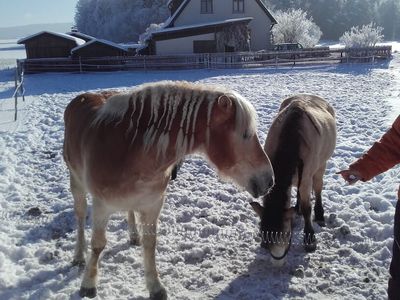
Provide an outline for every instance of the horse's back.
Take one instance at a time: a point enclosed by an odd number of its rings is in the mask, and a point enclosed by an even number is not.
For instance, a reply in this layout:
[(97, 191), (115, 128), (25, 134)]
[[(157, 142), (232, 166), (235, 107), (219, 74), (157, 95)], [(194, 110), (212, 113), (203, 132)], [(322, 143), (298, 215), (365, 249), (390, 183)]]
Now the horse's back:
[(335, 112), (333, 108), (327, 101), (320, 97), (314, 95), (304, 94), (299, 94), (285, 99), (281, 104), (278, 114), (274, 120), (269, 131), (264, 149), (269, 156), (273, 156), (276, 150), (276, 144), (279, 143), (279, 137), (286, 121), (291, 118), (296, 114), (300, 115), (298, 133), (301, 137), (300, 153), (301, 157), (304, 161), (311, 161), (318, 166), (324, 163), (333, 153), (336, 143), (336, 129)]
[(327, 112), (335, 119), (335, 112), (332, 106), (324, 99), (318, 96), (309, 94), (298, 94), (300, 95), (295, 95), (284, 100), (281, 104), (279, 111), (281, 111), (290, 105), (291, 105), (303, 108), (305, 111), (309, 111), (314, 110), (316, 114), (319, 112), (323, 114)]
[(301, 148), (301, 155), (305, 161), (312, 161), (319, 165), (323, 164), (332, 156), (336, 143), (336, 127), (335, 112), (332, 106), (324, 99), (315, 95), (301, 94), (284, 100), (282, 104), (283, 110), (299, 109), (303, 111), (302, 129), (302, 136), (303, 144)]

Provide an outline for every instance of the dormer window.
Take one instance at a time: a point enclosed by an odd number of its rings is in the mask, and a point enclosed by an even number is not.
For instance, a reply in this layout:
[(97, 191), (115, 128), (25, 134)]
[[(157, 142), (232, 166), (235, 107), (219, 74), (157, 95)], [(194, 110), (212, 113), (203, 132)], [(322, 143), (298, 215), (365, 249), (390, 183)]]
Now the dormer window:
[(201, 13), (204, 14), (212, 14), (213, 12), (213, 0), (201, 0)]
[(233, 0), (233, 13), (244, 13), (244, 0)]

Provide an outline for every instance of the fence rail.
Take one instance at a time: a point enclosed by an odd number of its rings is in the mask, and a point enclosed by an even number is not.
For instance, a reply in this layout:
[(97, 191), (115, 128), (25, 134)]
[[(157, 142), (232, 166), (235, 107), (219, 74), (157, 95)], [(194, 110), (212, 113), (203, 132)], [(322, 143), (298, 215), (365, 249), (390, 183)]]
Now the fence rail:
[(391, 46), (376, 46), (378, 47), (358, 48), (330, 49), (327, 47), (311, 48), (295, 51), (266, 51), (234, 53), (220, 53), (164, 56), (134, 56), (79, 58), (24, 59), (26, 60), (20, 60), (21, 68), (27, 73), (50, 72), (89, 72), (106, 71), (129, 70), (163, 70), (186, 69), (252, 68), (272, 66), (325, 63), (375, 62), (375, 60), (391, 58)]

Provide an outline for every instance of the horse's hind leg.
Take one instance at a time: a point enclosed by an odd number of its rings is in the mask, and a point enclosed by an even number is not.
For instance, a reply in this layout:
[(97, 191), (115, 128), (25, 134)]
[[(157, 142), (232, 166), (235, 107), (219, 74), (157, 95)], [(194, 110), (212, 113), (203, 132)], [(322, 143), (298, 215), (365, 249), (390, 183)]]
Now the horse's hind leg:
[(140, 238), (135, 219), (135, 214), (133, 210), (129, 210), (128, 213), (128, 226), (130, 242), (131, 245), (140, 245)]
[(322, 204), (322, 199), (321, 195), (323, 187), (323, 176), (325, 172), (326, 164), (324, 164), (324, 166), (317, 171), (317, 172), (313, 177), (313, 188), (315, 195), (315, 199), (316, 197), (314, 209), (315, 220), (321, 227), (325, 226), (324, 211)]
[(167, 299), (167, 294), (165, 289), (161, 283), (159, 279), (155, 261), (156, 236), (157, 234), (157, 224), (159, 215), (163, 202), (161, 197), (156, 204), (148, 210), (140, 212), (140, 217), (142, 233), (142, 242), (144, 262), (144, 267), (146, 283), (148, 289), (150, 294), (151, 299), (163, 300)]
[(307, 252), (315, 251), (316, 247), (316, 241), (313, 227), (311, 219), (311, 204), (310, 199), (311, 187), (312, 181), (311, 183), (311, 178), (306, 178), (306, 176), (303, 176), (301, 184), (299, 188), (300, 204), (300, 208), (303, 215), (304, 221), (304, 245)]
[(85, 262), (84, 254), (85, 248), (85, 236), (84, 231), (86, 215), (87, 205), (86, 198), (86, 194), (84, 190), (81, 185), (75, 177), (70, 173), (70, 184), (71, 192), (73, 196), (74, 200), (74, 208), (75, 216), (77, 224), (77, 233), (75, 250), (73, 262), (73, 265), (83, 266)]
[(84, 275), (79, 293), (80, 297), (87, 297), (92, 298), (96, 296), (97, 292), (96, 286), (97, 282), (98, 266), (98, 262), (100, 255), (104, 248), (106, 244), (106, 229), (108, 221), (110, 214), (102, 204), (97, 202), (97, 199), (93, 199), (93, 209), (92, 207), (93, 215), (92, 234), (91, 245), (92, 251), (89, 259), (85, 269)]

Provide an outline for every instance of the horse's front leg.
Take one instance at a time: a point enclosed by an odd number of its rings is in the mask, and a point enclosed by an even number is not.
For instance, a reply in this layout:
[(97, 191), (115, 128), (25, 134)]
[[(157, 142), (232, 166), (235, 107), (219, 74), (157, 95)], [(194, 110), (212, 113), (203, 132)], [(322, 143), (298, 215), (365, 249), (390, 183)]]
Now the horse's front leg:
[(160, 198), (157, 203), (150, 208), (145, 211), (140, 211), (140, 219), (141, 223), (140, 225), (142, 236), (142, 242), (144, 262), (144, 266), (146, 285), (149, 291), (150, 295), (150, 299), (154, 299), (161, 300), (167, 299), (167, 293), (164, 287), (161, 283), (158, 276), (155, 259), (156, 238), (157, 234), (157, 224), (160, 211), (162, 207), (163, 202), (163, 198)]
[(110, 213), (97, 199), (93, 199), (93, 209), (92, 207), (93, 217), (92, 232), (91, 247), (92, 249), (90, 258), (86, 266), (79, 294), (82, 297), (87, 297), (92, 298), (97, 295), (97, 286), (98, 264), (99, 258), (101, 253), (105, 247), (107, 241), (106, 238), (106, 229)]
[(135, 214), (133, 210), (129, 210), (128, 213), (128, 225), (130, 244), (132, 245), (136, 245), (136, 246), (140, 245), (140, 238), (135, 218)]

